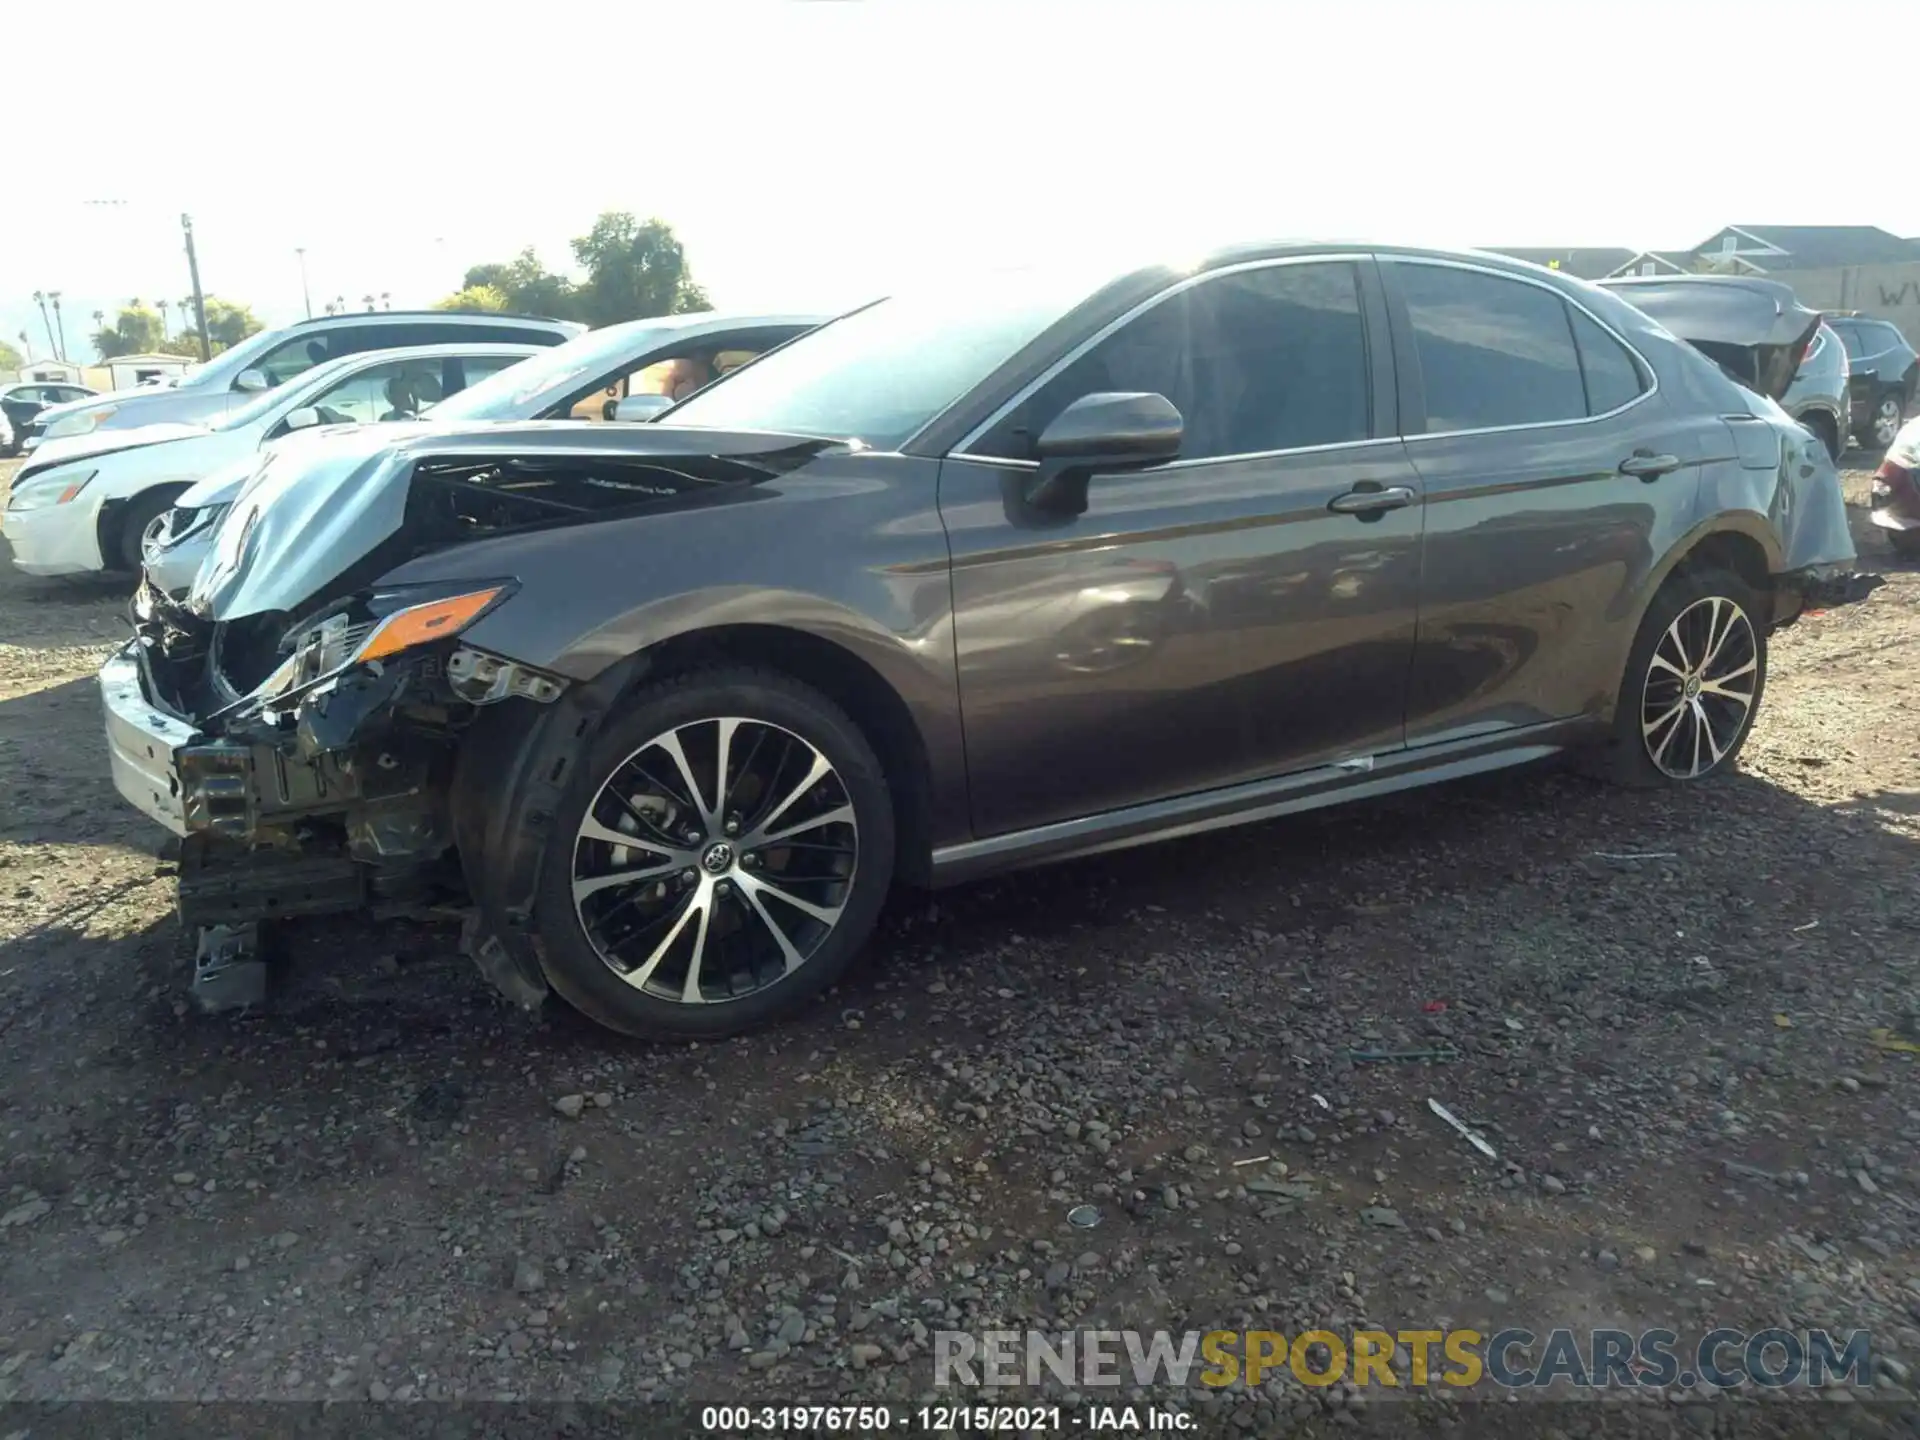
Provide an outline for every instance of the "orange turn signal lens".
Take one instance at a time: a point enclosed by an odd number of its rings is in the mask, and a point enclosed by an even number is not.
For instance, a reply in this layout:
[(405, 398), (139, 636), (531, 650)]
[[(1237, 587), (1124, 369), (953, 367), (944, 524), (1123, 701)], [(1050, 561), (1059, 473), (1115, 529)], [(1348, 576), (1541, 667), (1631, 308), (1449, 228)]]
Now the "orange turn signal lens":
[(428, 602), (401, 610), (387, 617), (371, 633), (355, 658), (359, 662), (381, 659), (420, 645), (448, 638), (460, 632), (502, 593), (502, 586)]

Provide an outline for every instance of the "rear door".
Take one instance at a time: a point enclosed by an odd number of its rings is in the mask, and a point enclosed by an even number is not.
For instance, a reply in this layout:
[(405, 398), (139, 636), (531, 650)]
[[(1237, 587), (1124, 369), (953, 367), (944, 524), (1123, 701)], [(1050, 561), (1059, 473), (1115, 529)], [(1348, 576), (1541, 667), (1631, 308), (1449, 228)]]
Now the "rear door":
[[(1421, 514), (1416, 481), (1394, 429), (1384, 306), (1369, 256), (1272, 261), (1208, 274), (1173, 286), (1071, 355), (942, 463), (939, 507), (950, 538), (956, 651), (976, 833), (992, 835), (1400, 748), (1417, 597)], [(1019, 503), (1032, 470), (1032, 439), (1074, 399), (1102, 391), (1156, 391), (1179, 407), (1186, 426), (1179, 460), (1141, 470), (1095, 474), (1085, 514), (1065, 519), (1036, 516)]]
[(1401, 383), (1408, 453), (1425, 489), (1427, 522), (1419, 626), (1408, 691), (1408, 744), (1429, 744), (1590, 713), (1610, 699), (1614, 679), (1607, 643), (1699, 484), (1700, 464), (1729, 447), (1718, 420), (1676, 416), (1656, 392), (1652, 371), (1624, 340), (1550, 284), (1462, 263), (1402, 257), (1383, 262)]

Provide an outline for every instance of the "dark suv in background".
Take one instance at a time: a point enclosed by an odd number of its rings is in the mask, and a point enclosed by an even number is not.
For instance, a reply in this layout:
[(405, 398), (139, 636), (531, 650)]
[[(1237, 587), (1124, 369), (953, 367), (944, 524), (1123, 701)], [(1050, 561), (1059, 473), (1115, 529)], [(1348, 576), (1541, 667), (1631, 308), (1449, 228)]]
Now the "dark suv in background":
[(1900, 329), (1888, 321), (1853, 313), (1833, 316), (1828, 323), (1840, 337), (1847, 352), (1850, 369), (1849, 395), (1851, 429), (1861, 444), (1883, 449), (1891, 444), (1900, 429), (1906, 412), (1913, 406), (1920, 383), (1920, 357)]
[(17, 453), (40, 414), (48, 407), (88, 398), (97, 393), (87, 387), (61, 382), (21, 382), (0, 387), (0, 413), (7, 422), (0, 437), (0, 455), (12, 455)]

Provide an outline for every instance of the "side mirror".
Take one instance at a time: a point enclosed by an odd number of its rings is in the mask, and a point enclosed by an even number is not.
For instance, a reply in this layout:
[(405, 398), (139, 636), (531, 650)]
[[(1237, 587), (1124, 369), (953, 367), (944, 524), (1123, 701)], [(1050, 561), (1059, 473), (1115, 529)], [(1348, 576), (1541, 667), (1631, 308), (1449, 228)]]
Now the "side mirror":
[(1040, 434), (1035, 447), (1040, 463), (1027, 497), (1034, 507), (1066, 514), (1079, 515), (1087, 509), (1087, 484), (1094, 470), (1138, 468), (1178, 457), (1183, 437), (1183, 419), (1177, 408), (1161, 394), (1146, 392), (1103, 392), (1087, 395), (1067, 406)]
[(674, 404), (673, 400), (668, 396), (656, 394), (629, 395), (611, 404), (609, 418), (620, 423), (647, 423)]
[(233, 388), (240, 391), (259, 393), (272, 388), (269, 378), (264, 372), (256, 368), (249, 368), (241, 371), (235, 378)]
[(313, 427), (321, 423), (321, 417), (316, 407), (308, 406), (296, 408), (288, 412), (283, 421), (284, 428), (289, 431), (294, 431)]

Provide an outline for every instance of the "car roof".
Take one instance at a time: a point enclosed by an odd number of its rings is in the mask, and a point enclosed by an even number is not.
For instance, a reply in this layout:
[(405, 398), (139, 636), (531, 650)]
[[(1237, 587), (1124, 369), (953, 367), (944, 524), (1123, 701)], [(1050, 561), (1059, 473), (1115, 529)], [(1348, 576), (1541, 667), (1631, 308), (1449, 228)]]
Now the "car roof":
[(372, 365), (409, 360), (427, 360), (467, 356), (504, 356), (529, 359), (554, 347), (493, 341), (477, 342), (468, 344), (458, 343), (389, 348), (354, 352), (322, 361), (295, 375), (287, 384), (299, 384), (323, 375), (347, 374)]
[(588, 331), (586, 335), (602, 337), (615, 331), (673, 330), (690, 339), (725, 331), (767, 328), (814, 328), (835, 317), (831, 314), (776, 313), (772, 314), (740, 314), (705, 311), (624, 321)]
[(534, 325), (581, 327), (579, 322), (565, 320), (555, 317), (508, 312), (447, 311), (427, 309), (423, 310), (388, 310), (351, 312), (333, 315), (313, 316), (298, 319), (281, 328), (291, 330), (312, 327), (359, 323), (382, 323), (393, 320), (426, 320), (481, 324), (499, 322), (520, 323)]

